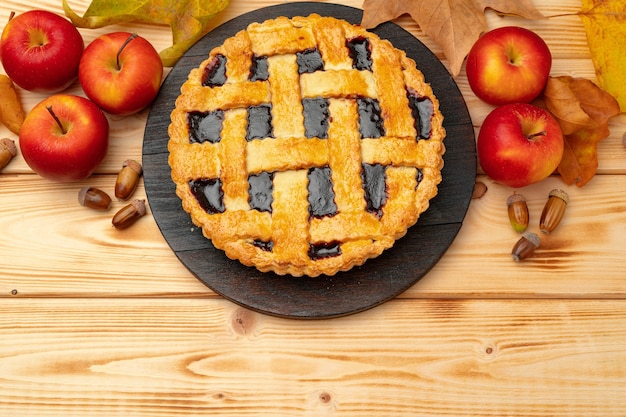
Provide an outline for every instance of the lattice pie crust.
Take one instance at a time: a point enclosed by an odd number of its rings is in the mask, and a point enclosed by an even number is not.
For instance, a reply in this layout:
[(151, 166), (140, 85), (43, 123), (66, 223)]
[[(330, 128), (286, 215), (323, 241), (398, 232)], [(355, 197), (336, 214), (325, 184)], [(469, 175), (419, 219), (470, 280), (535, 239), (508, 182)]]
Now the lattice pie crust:
[(413, 60), (392, 45), (360, 27), (338, 19), (313, 14), (307, 17), (280, 18), (252, 24), (211, 51), (200, 67), (192, 70), (178, 97), (169, 128), (169, 162), (176, 191), (192, 220), (225, 255), (265, 272), (298, 276), (332, 275), (361, 264), (392, 246), (428, 207), (441, 180), (444, 130), (438, 101)]

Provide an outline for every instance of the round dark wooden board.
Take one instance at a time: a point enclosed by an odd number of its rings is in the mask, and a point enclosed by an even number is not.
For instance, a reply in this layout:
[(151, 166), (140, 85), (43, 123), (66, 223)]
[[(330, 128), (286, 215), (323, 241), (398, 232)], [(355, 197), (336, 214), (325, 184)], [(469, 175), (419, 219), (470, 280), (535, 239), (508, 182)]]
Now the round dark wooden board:
[(301, 278), (264, 273), (229, 259), (206, 239), (183, 210), (170, 177), (167, 148), (169, 119), (181, 86), (191, 69), (198, 67), (212, 49), (249, 24), (281, 16), (305, 16), (312, 13), (340, 18), (358, 24), (363, 16), (360, 9), (333, 4), (307, 2), (283, 4), (264, 8), (242, 15), (214, 29), (189, 49), (169, 73), (149, 114), (143, 142), (143, 162), (146, 191), (151, 211), (164, 237), (181, 262), (202, 282), (217, 293), (239, 305), (267, 314), (287, 318), (316, 319), (336, 317), (356, 313), (379, 305), (403, 292), (425, 275), (442, 257), (458, 233), (468, 208), (476, 176), (476, 153), (474, 132), (466, 104), (457, 86), (445, 67), (431, 51), (407, 31), (392, 23), (384, 23), (372, 31), (380, 36), (390, 40), (396, 48), (405, 50), (408, 56), (414, 59), (440, 101), (446, 131), (443, 179), (437, 196), (432, 200), (429, 208), (403, 238), (377, 258), (369, 260), (362, 266), (331, 277)]

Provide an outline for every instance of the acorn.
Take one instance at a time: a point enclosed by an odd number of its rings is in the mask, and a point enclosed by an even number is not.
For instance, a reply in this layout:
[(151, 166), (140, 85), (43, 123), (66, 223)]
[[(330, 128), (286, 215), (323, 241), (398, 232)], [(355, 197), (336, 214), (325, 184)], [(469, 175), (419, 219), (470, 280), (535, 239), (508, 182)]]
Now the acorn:
[(529, 210), (524, 196), (520, 194), (515, 193), (508, 197), (506, 202), (508, 211), (508, 216), (511, 224), (514, 230), (519, 233), (523, 233), (527, 228), (529, 224)]
[(143, 173), (142, 167), (140, 163), (132, 159), (128, 159), (123, 164), (122, 168), (118, 174), (115, 185), (115, 197), (121, 200), (126, 200), (131, 197), (137, 187), (139, 180)]
[(135, 223), (140, 218), (146, 214), (145, 200), (135, 199), (130, 203), (120, 209), (114, 216), (112, 220), (113, 226), (117, 229), (125, 229), (129, 227)]
[(554, 189), (549, 193), (549, 197), (544, 207), (540, 219), (540, 229), (543, 233), (548, 234), (550, 233), (558, 226), (562, 219), (569, 200), (568, 194), (561, 189)]
[(112, 201), (109, 195), (105, 192), (97, 188), (89, 186), (85, 186), (79, 191), (78, 196), (78, 200), (81, 205), (97, 210), (105, 211), (110, 209)]
[(540, 240), (538, 235), (534, 233), (529, 232), (525, 232), (515, 244), (512, 250), (511, 254), (514, 261), (518, 262), (526, 259), (532, 256), (534, 252), (540, 245)]
[(0, 172), (17, 154), (17, 148), (14, 141), (8, 138), (0, 139)]

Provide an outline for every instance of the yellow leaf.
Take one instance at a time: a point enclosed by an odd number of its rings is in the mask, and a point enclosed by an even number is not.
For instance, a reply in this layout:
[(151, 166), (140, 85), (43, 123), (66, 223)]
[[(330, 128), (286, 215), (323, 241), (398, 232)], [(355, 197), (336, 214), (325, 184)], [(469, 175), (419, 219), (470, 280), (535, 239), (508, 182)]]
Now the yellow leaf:
[(69, 6), (66, 0), (63, 0), (63, 7), (66, 15), (75, 26), (83, 28), (98, 28), (114, 24), (133, 21), (169, 25), (172, 31), (173, 39), (173, 46), (159, 52), (164, 66), (173, 66), (186, 50), (203, 36), (210, 20), (228, 5), (230, 0), (93, 0), (82, 17), (76, 14)]
[(626, 0), (582, 0), (582, 8), (579, 15), (584, 25), (590, 50), (598, 81), (600, 87), (617, 99), (621, 112), (626, 112), (626, 54), (624, 50), (626, 43)]
[(395, 19), (403, 14), (407, 13), (419, 24), (420, 28), (440, 46), (449, 63), (450, 71), (454, 77), (458, 75), (464, 60), (473, 45), (480, 35), (488, 30), (484, 12), (488, 7), (502, 14), (510, 14), (532, 19), (540, 19), (545, 17), (533, 6), (532, 0), (385, 0), (364, 0), (363, 7), (364, 11), (361, 25), (366, 28), (372, 28), (383, 22)]
[(9, 77), (3, 74), (0, 74), (0, 121), (13, 133), (18, 134), (25, 117), (24, 111), (12, 81)]

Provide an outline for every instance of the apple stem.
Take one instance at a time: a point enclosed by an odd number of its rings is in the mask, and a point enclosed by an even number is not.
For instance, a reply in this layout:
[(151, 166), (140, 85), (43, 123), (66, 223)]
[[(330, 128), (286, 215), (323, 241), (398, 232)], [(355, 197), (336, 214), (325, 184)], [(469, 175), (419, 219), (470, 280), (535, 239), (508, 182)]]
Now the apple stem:
[(528, 140), (532, 140), (537, 137), (541, 136), (545, 136), (547, 132), (545, 131), (546, 130), (542, 131), (528, 135), (527, 138)]
[(117, 69), (121, 71), (120, 56), (122, 52), (129, 43), (138, 36), (136, 33), (131, 33), (131, 34), (124, 42), (120, 47), (120, 48), (117, 53), (116, 57), (116, 61)]
[(67, 132), (60, 120), (53, 110), (52, 107), (53, 106), (47, 106), (46, 108), (58, 125), (59, 126), (62, 133), (62, 134), (66, 134)]
[(15, 11), (11, 11), (9, 17), (8, 21), (10, 22), (14, 17), (15, 15)]

